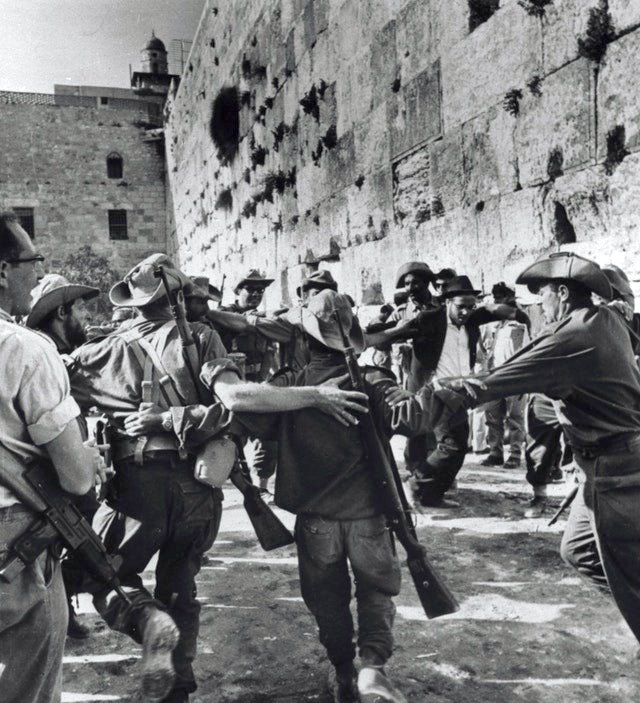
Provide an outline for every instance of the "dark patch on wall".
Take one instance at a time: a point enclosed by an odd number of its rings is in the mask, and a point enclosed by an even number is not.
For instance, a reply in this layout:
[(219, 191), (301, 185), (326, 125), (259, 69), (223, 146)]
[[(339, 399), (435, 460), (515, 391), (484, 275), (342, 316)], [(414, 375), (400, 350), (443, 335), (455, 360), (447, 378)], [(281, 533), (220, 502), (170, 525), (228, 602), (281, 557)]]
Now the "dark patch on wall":
[(564, 158), (562, 148), (557, 147), (552, 149), (548, 156), (547, 165), (547, 174), (550, 180), (552, 181), (563, 175), (563, 164)]
[(218, 159), (224, 164), (231, 162), (237, 154), (239, 146), (239, 102), (237, 89), (231, 86), (221, 88), (213, 103), (209, 127), (212, 140), (218, 151)]
[(365, 181), (365, 179), (364, 175), (360, 174), (354, 183), (358, 189), (362, 189), (361, 188)]
[[(233, 206), (233, 199), (232, 192), (230, 188), (225, 188), (219, 192), (215, 204), (216, 209), (221, 209), (227, 211), (231, 211)], [(201, 197), (205, 194), (203, 193)]]
[(314, 83), (309, 91), (303, 97), (299, 102), (302, 107), (305, 114), (312, 115), (316, 121), (319, 121), (319, 115), (320, 117), (319, 109), (318, 94)]
[(523, 96), (522, 91), (516, 88), (513, 88), (506, 93), (503, 100), (503, 109), (516, 118), (519, 114), (520, 110), (520, 105), (519, 103)]
[(626, 131), (624, 125), (617, 125), (608, 132), (606, 137), (607, 151), (607, 155), (604, 164), (605, 170), (608, 175), (612, 175), (618, 165), (630, 154), (626, 147)]
[(553, 225), (554, 235), (557, 243), (561, 245), (573, 243), (577, 242), (575, 230), (568, 216), (566, 209), (561, 203), (556, 201), (554, 205), (554, 227)]
[(472, 32), (479, 26), (488, 20), (499, 8), (499, 0), (468, 0), (469, 14), (469, 31)]
[(551, 4), (553, 0), (518, 0), (518, 4), (526, 10), (527, 14), (536, 17), (543, 17), (546, 11), (546, 7)]
[(615, 38), (615, 33), (612, 21), (611, 15), (608, 8), (608, 0), (600, 0), (598, 7), (590, 9), (586, 32), (585, 36), (578, 38), (578, 50), (580, 55), (596, 62), (601, 61), (605, 54), (609, 43)]

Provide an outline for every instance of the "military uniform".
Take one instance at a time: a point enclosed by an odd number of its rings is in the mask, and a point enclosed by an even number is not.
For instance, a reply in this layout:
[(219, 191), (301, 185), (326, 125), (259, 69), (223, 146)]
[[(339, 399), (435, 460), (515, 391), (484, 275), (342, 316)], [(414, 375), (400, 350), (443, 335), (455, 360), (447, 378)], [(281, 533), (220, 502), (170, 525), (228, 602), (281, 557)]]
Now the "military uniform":
[[(158, 606), (167, 610), (180, 630), (180, 640), (172, 655), (177, 678), (174, 689), (188, 693), (197, 689), (192, 668), (198, 634), (200, 605), (196, 597), (195, 577), (200, 569), (202, 556), (213, 545), (220, 523), (222, 494), (193, 478), (195, 446), (181, 445), (183, 408), (173, 407), (174, 430), (160, 431), (146, 437), (129, 437), (124, 430), (124, 418), (137, 411), (142, 402), (153, 402), (165, 408), (172, 405), (167, 378), (161, 379), (156, 364), (150, 364), (147, 344), (152, 345), (183, 406), (199, 403), (198, 393), (185, 366), (182, 345), (177, 328), (167, 312), (152, 319), (138, 317), (128, 329), (88, 342), (73, 353), (75, 363), (71, 377), (72, 393), (83, 409), (94, 406), (109, 416), (117, 431), (113, 452), (115, 475), (109, 485), (106, 503), (97, 513), (93, 523), (111, 553), (122, 560), (117, 572), (134, 603), (134, 609), (126, 608), (122, 601), (99, 590), (93, 590), (96, 608), (110, 626), (140, 641), (145, 606)], [(199, 364), (225, 356), (225, 349), (217, 334), (203, 324), (191, 323)], [(140, 575), (156, 551), (158, 556), (154, 597), (144, 588)], [(228, 421), (228, 412), (214, 408), (219, 414), (214, 429), (222, 429)]]
[[(478, 392), (478, 402), (528, 392), (543, 393), (552, 398), (559, 421), (573, 450), (580, 489), (572, 505), (561, 547), (562, 558), (601, 589), (610, 590), (620, 610), (636, 637), (640, 640), (640, 562), (637, 557), (640, 546), (640, 519), (637, 508), (640, 495), (640, 376), (626, 326), (618, 314), (607, 307), (587, 304), (574, 309), (548, 332), (540, 336), (485, 379), (486, 390)], [(552, 257), (535, 264), (521, 275), (517, 282), (527, 283), (561, 279), (576, 280), (607, 300), (611, 297), (610, 287), (598, 266), (578, 256)]]

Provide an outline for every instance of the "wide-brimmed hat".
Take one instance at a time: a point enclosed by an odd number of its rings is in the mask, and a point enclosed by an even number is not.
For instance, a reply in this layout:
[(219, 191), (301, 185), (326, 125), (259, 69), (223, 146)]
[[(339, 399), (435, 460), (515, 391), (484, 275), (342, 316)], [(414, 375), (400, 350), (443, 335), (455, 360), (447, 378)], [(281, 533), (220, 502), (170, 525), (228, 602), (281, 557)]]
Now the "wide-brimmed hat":
[(248, 283), (258, 284), (265, 288), (269, 286), (274, 280), (273, 278), (267, 278), (266, 276), (262, 275), (260, 271), (256, 269), (251, 269), (236, 285), (233, 292), (237, 294), (237, 290)]
[(408, 273), (418, 274), (424, 277), (428, 281), (434, 280), (434, 273), (426, 263), (417, 261), (411, 261), (402, 265), (398, 270), (396, 277), (396, 288), (401, 288), (404, 284), (404, 278)]
[(334, 313), (338, 314), (342, 327), (348, 335), (350, 344), (358, 354), (364, 350), (364, 336), (358, 320), (353, 314), (351, 304), (348, 296), (329, 289), (322, 290), (310, 300), (308, 306), (302, 310), (301, 322), (305, 331), (326, 346), (339, 351), (344, 351), (343, 340)]
[(635, 303), (635, 296), (627, 276), (623, 270), (612, 264), (606, 264), (602, 269), (609, 281), (613, 289), (614, 295), (618, 295), (627, 303), (633, 307)]
[(317, 270), (312, 273), (303, 279), (301, 285), (296, 288), (296, 293), (299, 298), (301, 297), (303, 291), (313, 288), (322, 290), (325, 289), (329, 289), (337, 291), (337, 283), (331, 274), (329, 270)]
[(451, 298), (458, 296), (470, 295), (477, 296), (482, 292), (474, 288), (469, 278), (464, 275), (460, 276), (456, 276), (447, 281), (443, 284), (441, 294), (444, 299)]
[(37, 328), (41, 321), (51, 312), (61, 305), (65, 305), (79, 299), (87, 300), (98, 296), (101, 292), (98, 288), (77, 284), (70, 283), (64, 276), (57, 274), (47, 274), (41, 279), (36, 287), (32, 289), (31, 294), (32, 304), (30, 313), (26, 321), (26, 325), (31, 328)]
[(109, 296), (112, 303), (118, 307), (124, 306), (143, 307), (161, 298), (166, 294), (162, 280), (154, 275), (157, 267), (162, 266), (166, 274), (170, 290), (177, 290), (190, 283), (190, 279), (178, 269), (170, 258), (166, 254), (156, 253), (149, 256), (139, 263), (127, 273), (122, 281), (114, 285), (110, 291)]
[(185, 286), (184, 291), (185, 299), (192, 298), (197, 298), (205, 300), (210, 300), (216, 302), (220, 302), (222, 298), (221, 292), (217, 287), (210, 283), (208, 277), (200, 276), (190, 276), (191, 282)]
[(588, 290), (607, 300), (612, 300), (613, 292), (611, 284), (605, 273), (597, 263), (570, 252), (558, 252), (539, 260), (525, 269), (517, 278), (516, 283), (527, 285), (531, 293), (537, 293), (541, 285), (554, 280), (570, 280), (578, 283)]

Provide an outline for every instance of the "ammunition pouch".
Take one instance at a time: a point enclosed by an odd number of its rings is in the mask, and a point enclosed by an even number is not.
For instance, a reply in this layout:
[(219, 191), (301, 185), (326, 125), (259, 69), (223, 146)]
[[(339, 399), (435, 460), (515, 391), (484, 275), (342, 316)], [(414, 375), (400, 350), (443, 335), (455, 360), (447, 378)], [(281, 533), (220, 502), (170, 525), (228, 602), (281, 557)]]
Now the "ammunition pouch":
[(235, 443), (230, 437), (223, 437), (210, 440), (197, 452), (194, 470), (194, 478), (215, 488), (220, 488), (228, 478), (236, 462), (237, 456), (237, 448)]

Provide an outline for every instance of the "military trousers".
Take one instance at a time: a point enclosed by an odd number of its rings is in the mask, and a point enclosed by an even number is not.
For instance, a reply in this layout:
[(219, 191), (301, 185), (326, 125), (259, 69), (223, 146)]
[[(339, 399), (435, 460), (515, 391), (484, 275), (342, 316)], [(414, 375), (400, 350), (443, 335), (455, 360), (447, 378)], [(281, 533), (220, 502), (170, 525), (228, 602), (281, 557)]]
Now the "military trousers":
[(297, 518), (295, 532), (298, 551), (300, 581), (303, 600), (315, 618), (319, 629), (320, 640), (334, 666), (352, 661), (355, 657), (354, 626), (350, 608), (351, 590), (350, 564), (354, 579), (358, 621), (358, 645), (361, 661), (379, 666), (388, 660), (393, 651), (393, 636), (392, 631), (395, 609), (392, 597), (400, 592), (401, 572), (392, 537), (383, 516), (352, 520), (332, 520), (302, 513)]
[(524, 409), (525, 401), (522, 396), (512, 396), (506, 398), (502, 398), (491, 401), (483, 406), (485, 413), (485, 419), (488, 431), (487, 441), (490, 449), (490, 455), (504, 459), (504, 446), (505, 425), (508, 432), (509, 448), (509, 457), (517, 460), (521, 459), (525, 434)]
[(550, 482), (550, 478), (554, 469), (558, 467), (561, 459), (562, 451), (561, 445), (562, 429), (556, 414), (552, 401), (545, 396), (538, 394), (532, 394), (529, 399), (526, 409), (526, 423), (527, 433), (525, 451), (526, 471), (526, 479), (531, 486), (543, 486)]
[(610, 592), (623, 616), (636, 637), (640, 641), (640, 538), (640, 439), (639, 434), (621, 440), (605, 452), (595, 455), (574, 450), (580, 487), (572, 506), (561, 546), (562, 557), (582, 575), (591, 581), (602, 591)]
[[(0, 580), (0, 699), (4, 703), (60, 703), (62, 678), (62, 666), (68, 614), (66, 598), (58, 560), (45, 551), (35, 562), (21, 571), (10, 584)], [(15, 539), (25, 532), (34, 520), (33, 513), (20, 505), (0, 509), (0, 564), (8, 555), (8, 548)]]
[[(220, 525), (222, 492), (193, 479), (193, 462), (179, 459), (176, 452), (155, 452), (163, 457), (146, 460), (141, 467), (129, 460), (116, 463), (116, 474), (110, 485), (107, 503), (99, 509), (94, 519), (94, 527), (102, 538), (108, 551), (119, 561), (118, 574), (133, 603), (131, 608), (112, 593), (94, 590), (94, 604), (109, 626), (141, 641), (148, 607), (158, 607), (170, 613), (180, 631), (179, 642), (172, 656), (177, 676), (175, 687), (192, 693), (196, 688), (192, 665), (196, 652), (200, 610), (195, 579), (201, 567), (202, 556), (213, 544)], [(152, 595), (144, 588), (141, 575), (156, 552), (158, 554), (155, 589)]]

